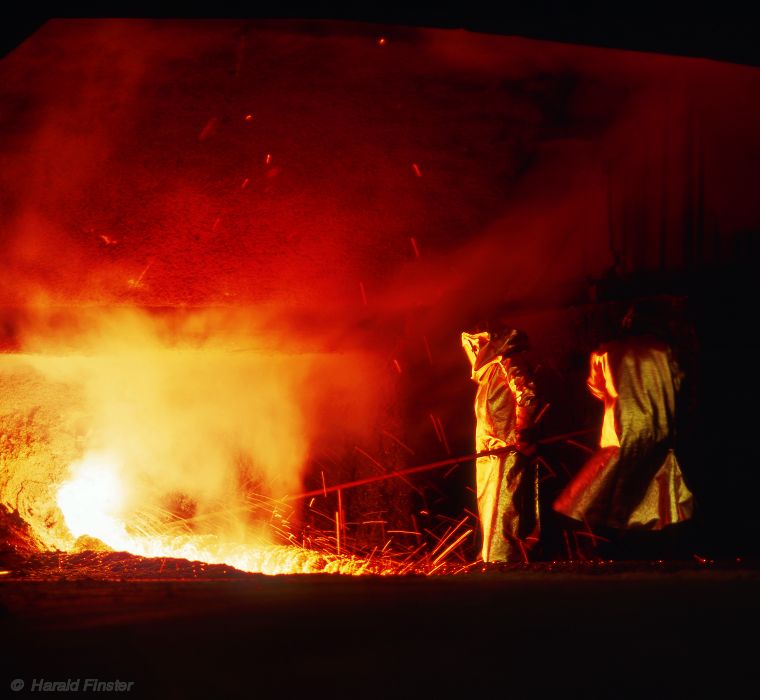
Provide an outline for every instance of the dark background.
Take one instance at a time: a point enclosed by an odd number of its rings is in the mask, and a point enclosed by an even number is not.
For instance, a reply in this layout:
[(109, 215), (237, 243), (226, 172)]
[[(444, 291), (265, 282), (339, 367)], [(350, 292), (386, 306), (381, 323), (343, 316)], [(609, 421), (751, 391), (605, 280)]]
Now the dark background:
[(674, 3), (630, 2), (611, 4), (604, 2), (569, 3), (545, 1), (496, 5), (485, 2), (392, 3), (384, 2), (347, 3), (343, 2), (214, 3), (213, 7), (199, 2), (157, 4), (141, 2), (99, 4), (88, 2), (33, 4), (15, 8), (14, 13), (3, 18), (1, 50), (8, 51), (51, 17), (98, 17), (283, 18), (333, 19), (443, 28), (463, 28), (480, 32), (516, 35), (548, 40), (687, 56), (704, 57), (756, 66), (760, 60), (756, 28), (751, 20), (753, 13), (747, 3)]

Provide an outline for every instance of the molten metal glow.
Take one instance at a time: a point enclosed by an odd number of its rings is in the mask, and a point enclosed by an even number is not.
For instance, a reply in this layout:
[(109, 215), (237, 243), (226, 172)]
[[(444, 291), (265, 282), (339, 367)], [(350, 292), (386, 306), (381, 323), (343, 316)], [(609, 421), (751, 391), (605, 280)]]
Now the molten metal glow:
[(120, 476), (121, 467), (117, 459), (111, 455), (103, 453), (91, 453), (71, 467), (72, 477), (61, 486), (57, 495), (57, 503), (62, 512), (67, 526), (75, 537), (88, 536), (99, 540), (112, 549), (146, 557), (176, 558), (215, 564), (226, 564), (243, 571), (273, 574), (308, 573), (320, 572), (352, 574), (375, 573), (392, 573), (386, 565), (354, 557), (324, 553), (292, 545), (286, 546), (267, 543), (265, 539), (233, 541), (215, 534), (172, 534), (168, 532), (146, 532), (145, 524), (140, 524), (139, 513), (129, 513), (125, 505), (129, 500), (125, 483)]
[(86, 456), (82, 461), (72, 465), (73, 477), (59, 489), (56, 501), (63, 514), (66, 524), (73, 535), (79, 537), (86, 535), (96, 537), (115, 549), (125, 549), (129, 539), (124, 525), (119, 518), (124, 505), (124, 492), (117, 472), (118, 468), (115, 460), (111, 455), (93, 453)]
[[(173, 319), (125, 309), (94, 313), (72, 334), (59, 341), (40, 323), (39, 337), (31, 330), (26, 342), (46, 352), (19, 353), (3, 362), (29, 393), (28, 406), (39, 407), (30, 419), (6, 420), (12, 440), (0, 456), (8, 460), (7, 484), (0, 478), (0, 503), (14, 505), (30, 525), (43, 548), (74, 551), (95, 545), (83, 537), (98, 539), (111, 549), (141, 556), (186, 559), (270, 574), (307, 572), (382, 573), (379, 557), (365, 563), (339, 512), (340, 557), (332, 531), (327, 537), (310, 525), (301, 532), (301, 512), (283, 500), (303, 490), (302, 477), (312, 445), (331, 440), (341, 417), (339, 438), (363, 437), (374, 423), (375, 410), (367, 398), (355, 399), (357, 385), (374, 385), (375, 361), (360, 354), (307, 353), (255, 347), (265, 343), (250, 317), (229, 319), (209, 313)], [(353, 406), (349, 420), (331, 409), (332, 405)], [(149, 260), (135, 283), (141, 283), (152, 264)], [(31, 445), (30, 449), (12, 451), (15, 445)]]

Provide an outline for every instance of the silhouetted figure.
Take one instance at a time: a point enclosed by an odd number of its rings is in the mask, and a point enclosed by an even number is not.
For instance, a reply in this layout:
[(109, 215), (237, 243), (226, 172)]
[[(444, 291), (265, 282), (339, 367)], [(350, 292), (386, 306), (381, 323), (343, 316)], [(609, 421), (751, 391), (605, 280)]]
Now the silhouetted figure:
[(513, 448), (502, 454), (478, 458), (476, 464), (477, 499), (482, 531), (482, 558), (484, 562), (512, 562), (527, 561), (527, 553), (538, 541), (540, 529), (537, 468), (532, 458), (536, 449), (531, 429), (538, 402), (532, 368), (527, 356), (528, 344), (526, 335), (518, 330), (509, 329), (501, 331), (462, 333), (462, 343), (472, 366), (472, 378), (477, 384), (475, 403), (476, 425), (476, 448), (477, 452), (506, 447)]
[(676, 453), (677, 398), (683, 376), (667, 338), (664, 322), (654, 301), (641, 301), (629, 307), (622, 323), (622, 337), (599, 347), (591, 354), (590, 373), (587, 384), (592, 394), (604, 403), (604, 415), (599, 448), (557, 498), (553, 507), (559, 512), (590, 527), (600, 526), (621, 531), (656, 531), (691, 518), (693, 513), (693, 497), (685, 483)]

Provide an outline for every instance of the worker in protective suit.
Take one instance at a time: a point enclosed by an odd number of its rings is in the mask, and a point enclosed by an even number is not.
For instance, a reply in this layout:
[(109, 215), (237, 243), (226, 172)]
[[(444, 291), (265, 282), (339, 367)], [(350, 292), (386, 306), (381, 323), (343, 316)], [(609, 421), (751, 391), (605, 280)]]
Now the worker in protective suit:
[(605, 404), (599, 448), (553, 503), (555, 510), (588, 526), (599, 526), (626, 531), (656, 531), (691, 518), (693, 513), (693, 497), (684, 481), (675, 450), (675, 437), (677, 396), (683, 376), (670, 345), (653, 333), (652, 306), (640, 303), (630, 307), (623, 321), (623, 337), (601, 346), (591, 354), (588, 388), (595, 397)]
[(512, 448), (502, 454), (481, 457), (476, 460), (477, 500), (482, 532), (482, 558), (484, 562), (523, 562), (528, 560), (528, 552), (538, 541), (540, 529), (537, 467), (532, 458), (536, 450), (532, 422), (538, 402), (532, 368), (527, 355), (528, 345), (526, 335), (517, 329), (462, 333), (462, 344), (472, 366), (472, 378), (477, 384), (475, 403), (476, 427), (476, 448), (478, 452), (507, 447)]

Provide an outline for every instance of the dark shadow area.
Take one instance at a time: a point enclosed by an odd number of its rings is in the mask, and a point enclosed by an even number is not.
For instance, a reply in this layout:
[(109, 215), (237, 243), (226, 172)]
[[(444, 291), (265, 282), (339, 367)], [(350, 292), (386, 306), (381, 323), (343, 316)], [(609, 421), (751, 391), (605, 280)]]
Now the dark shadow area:
[(653, 3), (624, 3), (613, 6), (603, 2), (584, 3), (583, 7), (570, 7), (552, 0), (500, 7), (487, 2), (440, 2), (434, 8), (420, 0), (410, 3), (363, 3), (359, 5), (347, 2), (311, 3), (289, 0), (272, 4), (259, 4), (249, 7), (236, 2), (220, 2), (211, 7), (201, 2), (188, 2), (178, 5), (158, 6), (146, 2), (116, 3), (105, 6), (93, 2), (53, 3), (44, 6), (16, 8), (12, 17), (5, 16), (0, 37), (0, 56), (11, 50), (51, 17), (78, 17), (235, 18), (334, 19), (382, 24), (465, 29), (476, 32), (521, 36), (560, 42), (689, 56), (702, 57), (760, 66), (760, 55), (752, 30), (751, 15), (746, 7), (733, 7), (731, 3), (717, 6), (664, 6)]
[(77, 581), (0, 583), (0, 614), (3, 620), (4, 692), (15, 678), (23, 680), (26, 688), (13, 697), (26, 697), (35, 679), (62, 681), (91, 678), (135, 683), (128, 697), (170, 698), (275, 696), (304, 697), (327, 694), (335, 698), (450, 697), (508, 689), (514, 697), (564, 697), (609, 698), (742, 696), (754, 682), (754, 646), (748, 643), (760, 622), (757, 571), (746, 567), (731, 570), (686, 568), (661, 570), (641, 564), (618, 570), (526, 570), (432, 579), (410, 577), (357, 579), (336, 576), (276, 577), (253, 576), (238, 581)]

